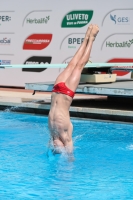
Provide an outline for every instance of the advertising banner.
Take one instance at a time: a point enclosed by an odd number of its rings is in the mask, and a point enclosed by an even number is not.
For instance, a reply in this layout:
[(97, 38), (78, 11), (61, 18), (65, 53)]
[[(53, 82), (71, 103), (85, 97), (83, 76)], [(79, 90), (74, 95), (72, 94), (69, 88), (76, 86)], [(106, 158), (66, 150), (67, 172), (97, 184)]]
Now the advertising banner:
[[(86, 1), (69, 0), (65, 1), (41, 0), (39, 2), (36, 0), (22, 0), (24, 1), (11, 0), (9, 4), (6, 0), (2, 2), (0, 12), (0, 65), (9, 65), (16, 64), (14, 65), (54, 64), (69, 63), (72, 58), (84, 40), (84, 36), (87, 29), (90, 24), (98, 24), (100, 31), (93, 45), (90, 60), (95, 63), (100, 62), (100, 63), (123, 62), (133, 62), (133, 8), (133, 4), (131, 0), (128, 1), (128, 5), (125, 0), (118, 1), (112, 0), (111, 3), (105, 0), (95, 1), (90, 0)], [(21, 68), (15, 69), (0, 68), (0, 86), (9, 86), (24, 87), (26, 83), (54, 81), (63, 69), (58, 68), (54, 69), (50, 68)], [(117, 79), (124, 79), (131, 78), (131, 72), (125, 71), (115, 71), (112, 73), (117, 73)]]

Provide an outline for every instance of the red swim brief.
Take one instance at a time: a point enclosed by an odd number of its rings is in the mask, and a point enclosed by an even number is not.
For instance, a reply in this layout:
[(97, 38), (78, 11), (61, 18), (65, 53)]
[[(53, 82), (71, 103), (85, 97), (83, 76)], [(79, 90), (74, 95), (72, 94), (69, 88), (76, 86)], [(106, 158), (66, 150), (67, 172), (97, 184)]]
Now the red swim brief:
[(64, 82), (61, 82), (55, 85), (54, 86), (52, 92), (62, 93), (63, 94), (67, 95), (73, 98), (75, 93), (66, 86)]

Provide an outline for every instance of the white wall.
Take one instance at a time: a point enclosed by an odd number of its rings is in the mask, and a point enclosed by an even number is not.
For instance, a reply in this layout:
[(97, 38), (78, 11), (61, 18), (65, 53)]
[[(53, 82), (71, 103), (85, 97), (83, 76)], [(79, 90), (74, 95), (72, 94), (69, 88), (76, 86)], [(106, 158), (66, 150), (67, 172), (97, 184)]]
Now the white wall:
[[(82, 39), (83, 38), (87, 28), (90, 23), (95, 23), (99, 25), (100, 31), (93, 46), (91, 57), (92, 62), (107, 62), (110, 60), (119, 58), (119, 62), (133, 62), (133, 0), (127, 0), (114, 0), (110, 1), (104, 0), (69, 0), (65, 1), (57, 0), (56, 1), (52, 0), (47, 1), (45, 0), (0, 0), (1, 5), (0, 12), (0, 63), (20, 64), (24, 64), (28, 58), (35, 59), (35, 60), (40, 59), (43, 63), (47, 62), (51, 63), (62, 63), (69, 62), (79, 47)], [(30, 82), (38, 82), (53, 81), (61, 71), (61, 69), (47, 69), (41, 72), (30, 72), (22, 71), (22, 69), (0, 69), (0, 85), (13, 86), (24, 86), (25, 83)], [(62, 20), (66, 19), (66, 15), (72, 11), (76, 11), (72, 14), (85, 14), (93, 9), (93, 15), (89, 23), (81, 27), (61, 27)], [(29, 36), (35, 34), (39, 34), (39, 36), (34, 35), (32, 39), (42, 39), (40, 46), (31, 44), (31, 48), (43, 48), (39, 50), (24, 50), (23, 47), (24, 42)], [(74, 22), (78, 23), (82, 21), (87, 21), (87, 14), (85, 19), (81, 20), (86, 15), (79, 15), (79, 19)], [(36, 23), (27, 23), (28, 19), (30, 22), (35, 19), (37, 20), (41, 19), (43, 23), (38, 24)], [(48, 41), (47, 36), (42, 34), (52, 34), (52, 39)], [(68, 44), (68, 40), (76, 40), (75, 44)], [(130, 77), (130, 73), (123, 75), (123, 77)], [(8, 42), (3, 44), (3, 39)], [(70, 19), (72, 15), (68, 15), (68, 19)], [(44, 48), (46, 42), (48, 46)], [(73, 22), (70, 20), (66, 22)], [(119, 47), (123, 45), (125, 47)], [(126, 60), (120, 60), (122, 59), (128, 59)], [(51, 61), (47, 60), (51, 59)], [(30, 58), (35, 57), (37, 58)]]

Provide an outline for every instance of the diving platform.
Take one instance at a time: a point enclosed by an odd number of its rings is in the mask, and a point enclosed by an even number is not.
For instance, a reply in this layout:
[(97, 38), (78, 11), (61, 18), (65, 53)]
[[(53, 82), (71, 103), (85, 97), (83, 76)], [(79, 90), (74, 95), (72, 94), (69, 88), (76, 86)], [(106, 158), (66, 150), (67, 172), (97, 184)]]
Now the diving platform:
[[(122, 97), (133, 97), (133, 79), (129, 79), (125, 80), (116, 80), (116, 82), (108, 83), (102, 83), (98, 84), (94, 83), (80, 83), (77, 88), (76, 93), (84, 94), (97, 95), (111, 96)], [(54, 84), (54, 82), (41, 82), (39, 83), (25, 83), (25, 89), (29, 90), (33, 90), (35, 92), (33, 93), (34, 95), (36, 91), (47, 92), (51, 92)]]

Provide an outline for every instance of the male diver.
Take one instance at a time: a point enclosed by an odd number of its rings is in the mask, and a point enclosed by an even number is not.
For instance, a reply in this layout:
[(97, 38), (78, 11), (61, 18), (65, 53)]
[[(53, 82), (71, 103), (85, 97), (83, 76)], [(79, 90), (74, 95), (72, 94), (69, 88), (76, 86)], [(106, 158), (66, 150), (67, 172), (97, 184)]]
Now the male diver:
[(61, 153), (64, 151), (69, 155), (73, 155), (73, 145), (72, 136), (73, 126), (70, 120), (70, 118), (69, 109), (73, 99), (76, 90), (80, 81), (81, 74), (84, 67), (87, 63), (89, 59), (93, 43), (97, 34), (98, 34), (99, 30), (98, 26), (96, 25), (90, 25), (87, 30), (84, 40), (81, 45), (80, 47), (72, 59), (62, 73), (58, 76), (56, 80), (52, 91), (51, 100), (51, 106), (49, 114), (49, 128), (51, 136), (50, 145), (52, 145), (53, 151), (55, 153)]

